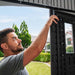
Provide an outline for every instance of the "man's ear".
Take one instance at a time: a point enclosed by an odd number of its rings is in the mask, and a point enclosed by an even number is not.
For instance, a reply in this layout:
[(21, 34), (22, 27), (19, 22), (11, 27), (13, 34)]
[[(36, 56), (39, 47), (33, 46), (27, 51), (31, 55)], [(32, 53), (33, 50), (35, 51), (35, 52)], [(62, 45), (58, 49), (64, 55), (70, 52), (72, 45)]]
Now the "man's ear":
[(6, 43), (2, 43), (1, 46), (2, 49), (8, 49), (8, 47)]

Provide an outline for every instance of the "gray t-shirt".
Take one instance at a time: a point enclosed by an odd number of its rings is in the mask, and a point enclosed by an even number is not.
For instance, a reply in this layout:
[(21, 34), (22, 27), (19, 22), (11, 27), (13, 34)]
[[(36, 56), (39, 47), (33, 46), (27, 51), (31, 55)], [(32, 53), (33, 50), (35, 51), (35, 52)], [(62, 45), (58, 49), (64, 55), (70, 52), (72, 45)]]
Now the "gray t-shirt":
[(12, 55), (7, 57), (3, 57), (5, 58), (1, 60), (0, 63), (0, 75), (28, 75), (28, 73), (25, 67), (23, 67), (23, 57), (24, 51), (16, 55)]

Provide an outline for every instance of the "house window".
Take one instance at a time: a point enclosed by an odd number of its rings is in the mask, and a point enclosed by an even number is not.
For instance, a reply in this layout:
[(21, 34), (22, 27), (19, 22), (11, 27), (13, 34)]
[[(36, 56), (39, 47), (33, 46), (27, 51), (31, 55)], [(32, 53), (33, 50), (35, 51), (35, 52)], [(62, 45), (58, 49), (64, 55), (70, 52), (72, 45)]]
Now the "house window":
[(64, 23), (65, 27), (65, 39), (66, 49), (66, 53), (74, 53), (73, 40), (73, 35), (72, 24), (68, 23)]
[(67, 41), (68, 45), (72, 45), (71, 44), (72, 39), (71, 38), (67, 38)]

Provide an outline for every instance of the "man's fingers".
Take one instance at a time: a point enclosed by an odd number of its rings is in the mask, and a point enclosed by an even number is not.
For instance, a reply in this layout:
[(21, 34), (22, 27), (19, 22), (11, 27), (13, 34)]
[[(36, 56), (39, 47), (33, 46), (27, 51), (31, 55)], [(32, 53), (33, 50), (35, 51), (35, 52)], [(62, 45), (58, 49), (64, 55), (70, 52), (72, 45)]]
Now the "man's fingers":
[(52, 15), (49, 19), (47, 23), (50, 27), (54, 21), (56, 24), (57, 24), (59, 20), (59, 19), (56, 15)]
[(55, 20), (56, 18), (59, 22), (59, 19), (56, 15)]
[(57, 24), (59, 22), (56, 22), (60, 20), (59, 19), (56, 15), (53, 15), (53, 21)]
[(57, 24), (58, 22), (54, 19), (53, 21)]

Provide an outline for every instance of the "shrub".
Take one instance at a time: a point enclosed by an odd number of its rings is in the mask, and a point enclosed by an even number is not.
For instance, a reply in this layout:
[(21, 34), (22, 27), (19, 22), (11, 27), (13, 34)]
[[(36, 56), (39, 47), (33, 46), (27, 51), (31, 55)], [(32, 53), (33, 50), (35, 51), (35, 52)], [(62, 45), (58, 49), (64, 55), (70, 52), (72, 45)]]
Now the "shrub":
[(38, 55), (40, 56), (38, 56), (33, 60), (36, 61), (47, 62), (51, 61), (50, 60), (50, 53), (42, 53), (42, 52)]
[(43, 53), (45, 53), (45, 50), (42, 50)]
[(73, 47), (72, 46), (68, 46), (66, 49), (66, 52), (73, 52)]
[(3, 57), (4, 55), (0, 50), (0, 57)]

